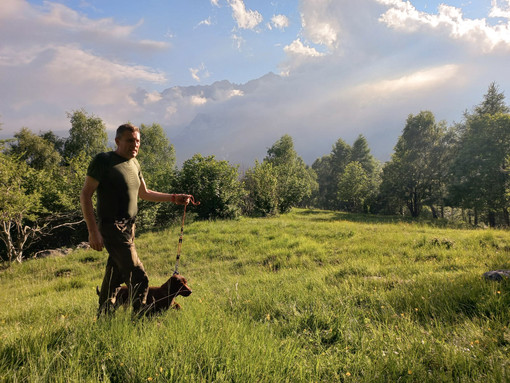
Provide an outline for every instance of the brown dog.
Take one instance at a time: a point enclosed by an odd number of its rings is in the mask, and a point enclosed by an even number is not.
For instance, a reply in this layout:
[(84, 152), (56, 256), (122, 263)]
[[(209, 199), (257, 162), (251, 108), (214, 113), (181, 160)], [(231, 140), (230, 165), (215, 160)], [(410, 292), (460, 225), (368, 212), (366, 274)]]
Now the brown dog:
[[(175, 298), (179, 295), (186, 297), (190, 295), (192, 292), (191, 288), (187, 285), (187, 280), (182, 276), (175, 272), (164, 284), (159, 287), (149, 287), (146, 304), (146, 308), (144, 310), (144, 314), (149, 315), (155, 314), (170, 308), (178, 309), (182, 308), (179, 304), (175, 302)], [(116, 308), (122, 305), (127, 305), (130, 301), (128, 286), (122, 286), (118, 291), (115, 302), (115, 306)], [(97, 293), (99, 294), (98, 288), (96, 288)]]

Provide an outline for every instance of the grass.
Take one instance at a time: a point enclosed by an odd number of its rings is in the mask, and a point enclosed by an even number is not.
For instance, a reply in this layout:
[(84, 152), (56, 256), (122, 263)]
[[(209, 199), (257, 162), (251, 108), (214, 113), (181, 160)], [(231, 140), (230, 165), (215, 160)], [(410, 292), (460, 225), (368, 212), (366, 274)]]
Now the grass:
[[(501, 230), (473, 230), (441, 223), (413, 222), (384, 217), (368, 217), (314, 210), (297, 210), (278, 218), (186, 223), (180, 272), (187, 277), (193, 290), (191, 297), (178, 299), (184, 310), (167, 312), (157, 317), (133, 322), (129, 311), (119, 310), (113, 318), (94, 321), (97, 299), (94, 288), (101, 282), (107, 253), (79, 250), (67, 256), (28, 261), (0, 271), (0, 381), (17, 382), (427, 382), (505, 382), (510, 380), (510, 282), (488, 282), (481, 277), (484, 271), (510, 267), (510, 232)], [(144, 234), (137, 238), (137, 249), (153, 285), (163, 283), (173, 271), (180, 227)]]

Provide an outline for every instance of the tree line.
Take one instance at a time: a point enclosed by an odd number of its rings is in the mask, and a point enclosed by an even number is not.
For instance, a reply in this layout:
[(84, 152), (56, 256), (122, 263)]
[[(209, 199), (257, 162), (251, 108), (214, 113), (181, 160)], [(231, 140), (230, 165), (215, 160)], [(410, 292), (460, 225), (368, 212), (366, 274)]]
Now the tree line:
[[(474, 225), (509, 226), (510, 176), (510, 110), (496, 84), (492, 83), (480, 104), (464, 114), (463, 121), (450, 127), (444, 122), (436, 122), (433, 113), (429, 111), (409, 115), (389, 161), (383, 164), (373, 157), (366, 139), (361, 134), (351, 146), (340, 138), (333, 146), (330, 153), (319, 158), (309, 167), (295, 151), (292, 136), (284, 135), (268, 149), (266, 157), (241, 174), (238, 165), (197, 153), (177, 169), (175, 150), (158, 123), (140, 125), (141, 145), (138, 157), (148, 187), (161, 191), (192, 194), (202, 203), (192, 209), (196, 219), (231, 219), (243, 215), (260, 217), (286, 213), (296, 205), (360, 213), (408, 215), (415, 218), (426, 214), (436, 218), (464, 219)], [(105, 124), (101, 119), (81, 109), (68, 114), (71, 127), (67, 138), (58, 137), (51, 131), (36, 134), (24, 127), (11, 139), (0, 142), (0, 237), (2, 244), (0, 255), (3, 260), (19, 262), (43, 249), (73, 245), (87, 238), (78, 200), (88, 164), (95, 154), (109, 150)], [(175, 222), (182, 212), (172, 204), (158, 204), (140, 201), (137, 225), (142, 231), (164, 227)]]

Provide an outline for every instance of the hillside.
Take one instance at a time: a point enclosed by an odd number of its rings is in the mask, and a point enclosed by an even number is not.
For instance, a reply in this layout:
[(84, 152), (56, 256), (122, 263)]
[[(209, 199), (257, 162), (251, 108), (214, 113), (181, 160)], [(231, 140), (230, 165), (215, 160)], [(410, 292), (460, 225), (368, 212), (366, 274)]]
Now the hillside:
[[(26, 261), (0, 271), (0, 381), (133, 382), (313, 382), (391, 382), (395, 381), (420, 382), (499, 382), (508, 380), (510, 372), (510, 283), (485, 281), (482, 277), (484, 271), (510, 267), (510, 232), (500, 230), (476, 230), (389, 218), (358, 216), (335, 212), (296, 209), (292, 213), (274, 218), (186, 223), (180, 269), (194, 291), (190, 297), (177, 299), (184, 309), (167, 312), (155, 318), (132, 321), (129, 311), (119, 310), (113, 318), (95, 320), (96, 301), (95, 288), (101, 281), (107, 254), (79, 249), (67, 256)], [(137, 249), (153, 285), (161, 284), (172, 274), (180, 227), (142, 235), (137, 238)]]

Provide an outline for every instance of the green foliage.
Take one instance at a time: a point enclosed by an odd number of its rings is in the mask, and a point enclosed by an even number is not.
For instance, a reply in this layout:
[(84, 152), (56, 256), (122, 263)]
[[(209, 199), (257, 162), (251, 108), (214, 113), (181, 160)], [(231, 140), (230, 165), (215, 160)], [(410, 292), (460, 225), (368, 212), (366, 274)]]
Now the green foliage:
[(371, 191), (371, 186), (369, 178), (361, 163), (353, 161), (346, 166), (345, 170), (340, 179), (338, 187), (339, 200), (344, 203), (348, 211), (355, 212), (363, 212), (366, 200), (369, 196)]
[(437, 124), (433, 114), (429, 111), (423, 111), (416, 115), (409, 115), (403, 133), (399, 138), (390, 162), (385, 165), (383, 169), (381, 190), (390, 199), (395, 200), (407, 207), (412, 217), (419, 217), (424, 204), (430, 203), (444, 181), (443, 176), (448, 165), (442, 159), (445, 153), (444, 140), (446, 129), (443, 124)]
[(107, 143), (108, 139), (105, 125), (101, 119), (92, 115), (89, 116), (85, 110), (77, 110), (67, 114), (71, 124), (71, 128), (69, 131), (69, 136), (65, 142), (64, 149), (64, 157), (68, 161), (83, 152), (90, 158), (97, 154), (107, 150)]
[[(164, 313), (151, 319), (132, 322), (130, 311), (118, 310), (114, 317), (95, 321), (96, 301), (95, 288), (102, 278), (107, 254), (80, 250), (69, 255), (26, 262), (0, 272), (0, 352), (0, 381), (125, 382), (374, 382), (505, 382), (510, 373), (509, 282), (488, 282), (480, 276), (489, 269), (509, 268), (510, 242), (507, 232), (500, 230), (470, 230), (412, 222), (394, 217), (364, 216), (328, 211), (294, 209), (289, 214), (261, 219), (244, 218), (234, 221), (200, 221), (186, 224), (180, 270), (188, 279), (194, 293), (189, 297), (176, 299), (184, 309)], [(137, 249), (154, 286), (163, 283), (173, 272), (173, 252), (177, 244), (179, 225), (168, 230), (145, 234), (137, 239)]]
[(317, 174), (319, 186), (313, 197), (316, 206), (327, 209), (341, 209), (345, 208), (349, 209), (353, 206), (349, 203), (346, 204), (346, 199), (338, 198), (342, 194), (346, 194), (344, 189), (341, 194), (339, 190), (339, 185), (345, 186), (353, 181), (343, 178), (349, 176), (350, 172), (346, 174), (346, 168), (350, 163), (355, 162), (360, 164), (365, 173), (369, 187), (363, 186), (361, 188), (367, 191), (368, 195), (364, 197), (364, 208), (367, 212), (377, 194), (379, 185), (379, 175), (380, 171), (378, 163), (371, 154), (365, 136), (359, 135), (352, 147), (339, 138), (332, 149), (331, 153), (315, 161), (312, 167)]
[(233, 167), (226, 161), (217, 161), (214, 156), (203, 157), (201, 154), (196, 154), (190, 159), (184, 162), (181, 170), (178, 175), (177, 182), (177, 192), (180, 193), (192, 194), (201, 204), (193, 208), (199, 219), (236, 218), (240, 213), (240, 206), (244, 191), (239, 180), (238, 167)]
[(306, 198), (310, 197), (313, 191), (317, 188), (316, 175), (313, 169), (307, 167), (302, 158), (298, 156), (294, 148), (293, 141), (289, 135), (285, 135), (268, 149), (267, 155), (264, 161), (272, 165), (277, 177), (277, 205), (280, 213), (285, 213), (291, 210), (292, 207), (298, 206)]
[[(504, 171), (510, 147), (510, 114), (503, 114), (499, 113), (494, 115), (487, 114), (470, 118), (465, 132), (461, 138), (459, 144), (458, 154), (452, 167), (454, 178), (452, 186), (452, 195), (460, 206), (474, 208), (480, 211), (492, 212), (506, 210), (509, 205), (509, 200), (506, 194), (510, 175)], [(491, 227), (496, 223), (491, 220)]]
[[(144, 178), (149, 189), (164, 192), (172, 193), (176, 178), (176, 160), (174, 147), (170, 143), (160, 124), (144, 125), (143, 123), (140, 127), (140, 132), (141, 144), (137, 158), (141, 165)], [(172, 204), (155, 203), (147, 201), (139, 201), (139, 211), (137, 224), (140, 229), (145, 230), (155, 227), (160, 227), (165, 226), (174, 220), (176, 213), (176, 207)]]
[(7, 260), (10, 262), (15, 260), (21, 262), (23, 258), (23, 253), (26, 244), (30, 239), (34, 233), (27, 224), (27, 220), (32, 221), (37, 218), (37, 213), (40, 207), (40, 194), (38, 186), (34, 181), (34, 176), (37, 174), (32, 170), (22, 161), (13, 156), (8, 156), (0, 152), (0, 188), (2, 191), (0, 194), (0, 238), (6, 247), (7, 253)]
[(34, 134), (27, 128), (22, 128), (19, 132), (14, 135), (17, 141), (11, 145), (11, 149), (7, 152), (25, 161), (28, 165), (37, 170), (49, 169), (53, 169), (61, 164), (62, 158), (56, 148), (54, 143), (45, 139), (43, 136), (38, 136)]
[(243, 206), (243, 213), (252, 216), (263, 216), (274, 215), (278, 213), (278, 175), (273, 165), (268, 162), (264, 162), (260, 163), (256, 161), (255, 166), (247, 170), (243, 180), (244, 187), (247, 192)]

